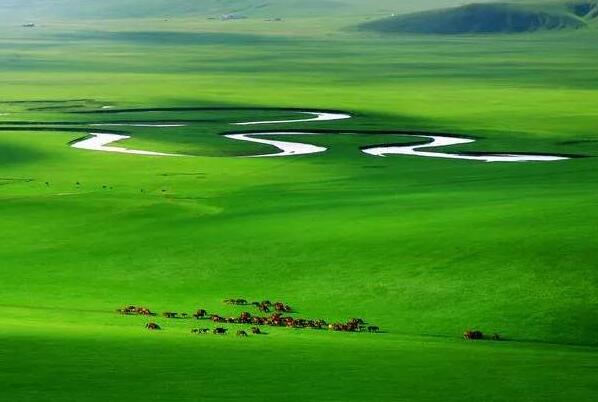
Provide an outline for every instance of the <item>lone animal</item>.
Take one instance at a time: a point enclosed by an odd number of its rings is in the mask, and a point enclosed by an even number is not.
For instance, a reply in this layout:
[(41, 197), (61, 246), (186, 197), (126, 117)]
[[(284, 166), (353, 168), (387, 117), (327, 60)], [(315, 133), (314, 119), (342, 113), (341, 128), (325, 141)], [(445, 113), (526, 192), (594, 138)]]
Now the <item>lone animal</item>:
[(479, 340), (483, 339), (483, 334), (481, 331), (473, 330), (466, 330), (464, 334), (464, 339), (469, 340)]
[(170, 319), (176, 318), (178, 314), (175, 312), (165, 312), (164, 311), (163, 316)]
[(162, 328), (156, 323), (147, 323), (145, 327), (150, 330), (159, 330)]
[(214, 329), (213, 332), (216, 335), (226, 335), (228, 331), (227, 329), (219, 327)]
[(498, 333), (494, 333), (492, 336), (492, 340), (497, 341), (501, 340), (502, 338)]
[(236, 335), (242, 337), (246, 337), (249, 335), (245, 332), (247, 331), (240, 330), (238, 331), (237, 331)]
[(199, 319), (203, 318), (207, 316), (207, 311), (204, 309), (199, 309), (193, 316), (194, 318)]
[(367, 328), (368, 332), (372, 333), (376, 333), (380, 330), (378, 326), (368, 326)]
[(192, 329), (191, 332), (193, 334), (199, 334), (199, 329)]
[(251, 331), (253, 334), (258, 335), (262, 334), (261, 329), (258, 327), (253, 327), (252, 326)]

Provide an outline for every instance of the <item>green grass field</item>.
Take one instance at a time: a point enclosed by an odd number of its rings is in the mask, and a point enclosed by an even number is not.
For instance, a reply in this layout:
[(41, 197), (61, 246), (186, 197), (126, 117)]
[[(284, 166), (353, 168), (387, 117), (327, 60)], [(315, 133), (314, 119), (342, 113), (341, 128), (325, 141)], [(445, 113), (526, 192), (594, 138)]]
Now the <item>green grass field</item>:
[[(598, 394), (598, 225), (598, 127), (598, 55), (595, 25), (582, 30), (515, 35), (471, 36), (378, 35), (352, 29), (365, 19), (348, 13), (330, 16), (302, 16), (271, 24), (257, 17), (230, 23), (189, 17), (110, 20), (50, 20), (30, 30), (5, 23), (0, 31), (0, 400), (15, 401), (431, 401), (595, 401)], [(268, 335), (241, 337), (190, 336), (191, 327), (213, 327), (205, 322), (121, 316), (113, 311), (126, 304), (145, 305), (156, 311), (194, 311), (200, 307), (229, 316), (244, 310), (221, 303), (226, 297), (283, 300), (297, 309), (297, 316), (338, 321), (360, 316), (383, 329), (379, 334), (267, 328)], [(449, 151), (509, 152), (581, 155), (586, 157), (551, 163), (496, 163), (401, 156), (377, 158), (359, 152), (361, 146), (414, 141), (380, 131), (419, 130), (477, 137), (475, 144), (452, 147)], [(137, 149), (188, 154), (193, 157), (167, 158), (76, 150), (67, 145), (89, 132), (86, 124), (121, 120), (192, 121), (189, 126), (176, 128), (113, 128), (133, 137), (117, 145)], [(272, 147), (229, 140), (220, 134), (246, 130), (285, 130), (328, 131), (307, 141), (330, 149), (326, 153), (286, 158), (244, 158), (239, 156), (273, 152)], [(231, 122), (296, 118), (296, 113), (271, 108), (335, 109), (353, 113), (354, 119), (237, 128)], [(69, 113), (102, 108), (199, 108), (194, 111), (164, 111), (149, 113)], [(469, 342), (461, 338), (466, 328), (501, 334), (506, 340)], [(154, 333), (143, 328), (152, 319), (164, 329)]]

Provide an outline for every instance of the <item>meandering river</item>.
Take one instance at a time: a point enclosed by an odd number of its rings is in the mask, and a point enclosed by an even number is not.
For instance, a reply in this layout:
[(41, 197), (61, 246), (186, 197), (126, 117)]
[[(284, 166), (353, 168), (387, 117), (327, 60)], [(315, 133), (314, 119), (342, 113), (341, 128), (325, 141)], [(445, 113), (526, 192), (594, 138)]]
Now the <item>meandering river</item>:
[[(396, 133), (401, 136), (429, 139), (429, 143), (410, 145), (395, 145), (366, 147), (361, 150), (365, 154), (378, 157), (385, 157), (389, 155), (403, 155), (434, 158), (456, 159), (489, 162), (540, 162), (561, 161), (569, 158), (564, 156), (532, 154), (452, 153), (433, 151), (428, 149), (474, 143), (475, 139), (438, 135)], [(229, 139), (269, 145), (278, 149), (278, 152), (248, 156), (251, 157), (281, 157), (313, 154), (325, 152), (327, 148), (303, 142), (274, 140), (262, 137), (275, 136), (310, 136), (323, 134), (312, 132), (280, 132), (233, 133), (224, 135)], [(73, 143), (71, 147), (88, 150), (154, 156), (171, 157), (185, 155), (138, 150), (122, 147), (110, 146), (110, 144), (131, 138), (130, 136), (108, 133), (90, 132), (89, 137)], [(276, 124), (285, 124), (303, 122), (330, 121), (349, 119), (351, 115), (343, 113), (319, 112), (295, 112), (310, 116), (302, 119), (240, 122), (231, 125), (242, 126)], [(96, 127), (120, 127), (124, 126), (135, 127), (171, 128), (188, 126), (181, 123), (168, 123), (136, 122), (134, 123), (97, 123), (90, 125)]]

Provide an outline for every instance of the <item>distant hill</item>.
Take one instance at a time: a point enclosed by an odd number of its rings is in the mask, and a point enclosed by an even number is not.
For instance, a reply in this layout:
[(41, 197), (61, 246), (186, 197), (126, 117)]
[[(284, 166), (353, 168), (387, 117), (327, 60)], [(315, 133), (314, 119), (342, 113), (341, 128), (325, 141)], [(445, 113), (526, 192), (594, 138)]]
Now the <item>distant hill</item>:
[(583, 0), (577, 1), (556, 3), (550, 2), (531, 4), (525, 3), (496, 3), (474, 4), (458, 7), (407, 14), (382, 19), (363, 24), (359, 28), (370, 31), (385, 32), (389, 33), (396, 32), (428, 34), (467, 34), (496, 33), (519, 33), (546, 30), (575, 29), (585, 27), (588, 21), (598, 16), (598, 0)]
[(0, 0), (0, 25), (15, 23), (15, 19), (40, 21), (56, 19), (114, 19), (180, 17), (205, 17), (236, 13), (251, 17), (330, 17), (342, 15), (369, 16), (379, 16), (390, 15), (397, 12), (411, 12), (458, 5), (463, 0)]
[(584, 1), (568, 3), (566, 5), (569, 10), (576, 16), (589, 19), (593, 19), (598, 17), (598, 0), (591, 0), (587, 1)]

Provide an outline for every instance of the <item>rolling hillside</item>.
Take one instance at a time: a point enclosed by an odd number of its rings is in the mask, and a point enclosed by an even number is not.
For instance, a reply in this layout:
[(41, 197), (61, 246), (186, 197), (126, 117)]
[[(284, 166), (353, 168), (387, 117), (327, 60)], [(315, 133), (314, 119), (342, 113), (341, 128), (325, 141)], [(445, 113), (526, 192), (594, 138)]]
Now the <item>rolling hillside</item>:
[(498, 33), (519, 33), (546, 30), (577, 29), (586, 27), (589, 20), (596, 16), (598, 8), (595, 1), (580, 1), (563, 3), (505, 3), (473, 4), (452, 8), (448, 8), (402, 15), (386, 18), (361, 25), (361, 29), (379, 32), (396, 32), (430, 34)]
[[(598, 36), (597, 0), (505, 0), (514, 4), (485, 16), (451, 21), (465, 25), (502, 23), (500, 34), (447, 36), (396, 34), (396, 21), (417, 17), (425, 27), (443, 26), (441, 16), (458, 14), (470, 0), (0, 0), (0, 377), (0, 402), (332, 402), (596, 402), (598, 393), (598, 123)], [(536, 21), (531, 29), (564, 28), (545, 33), (506, 35), (521, 21)], [(366, 21), (383, 21), (389, 34), (354, 29)], [(206, 19), (236, 12), (249, 18), (238, 22)]]

